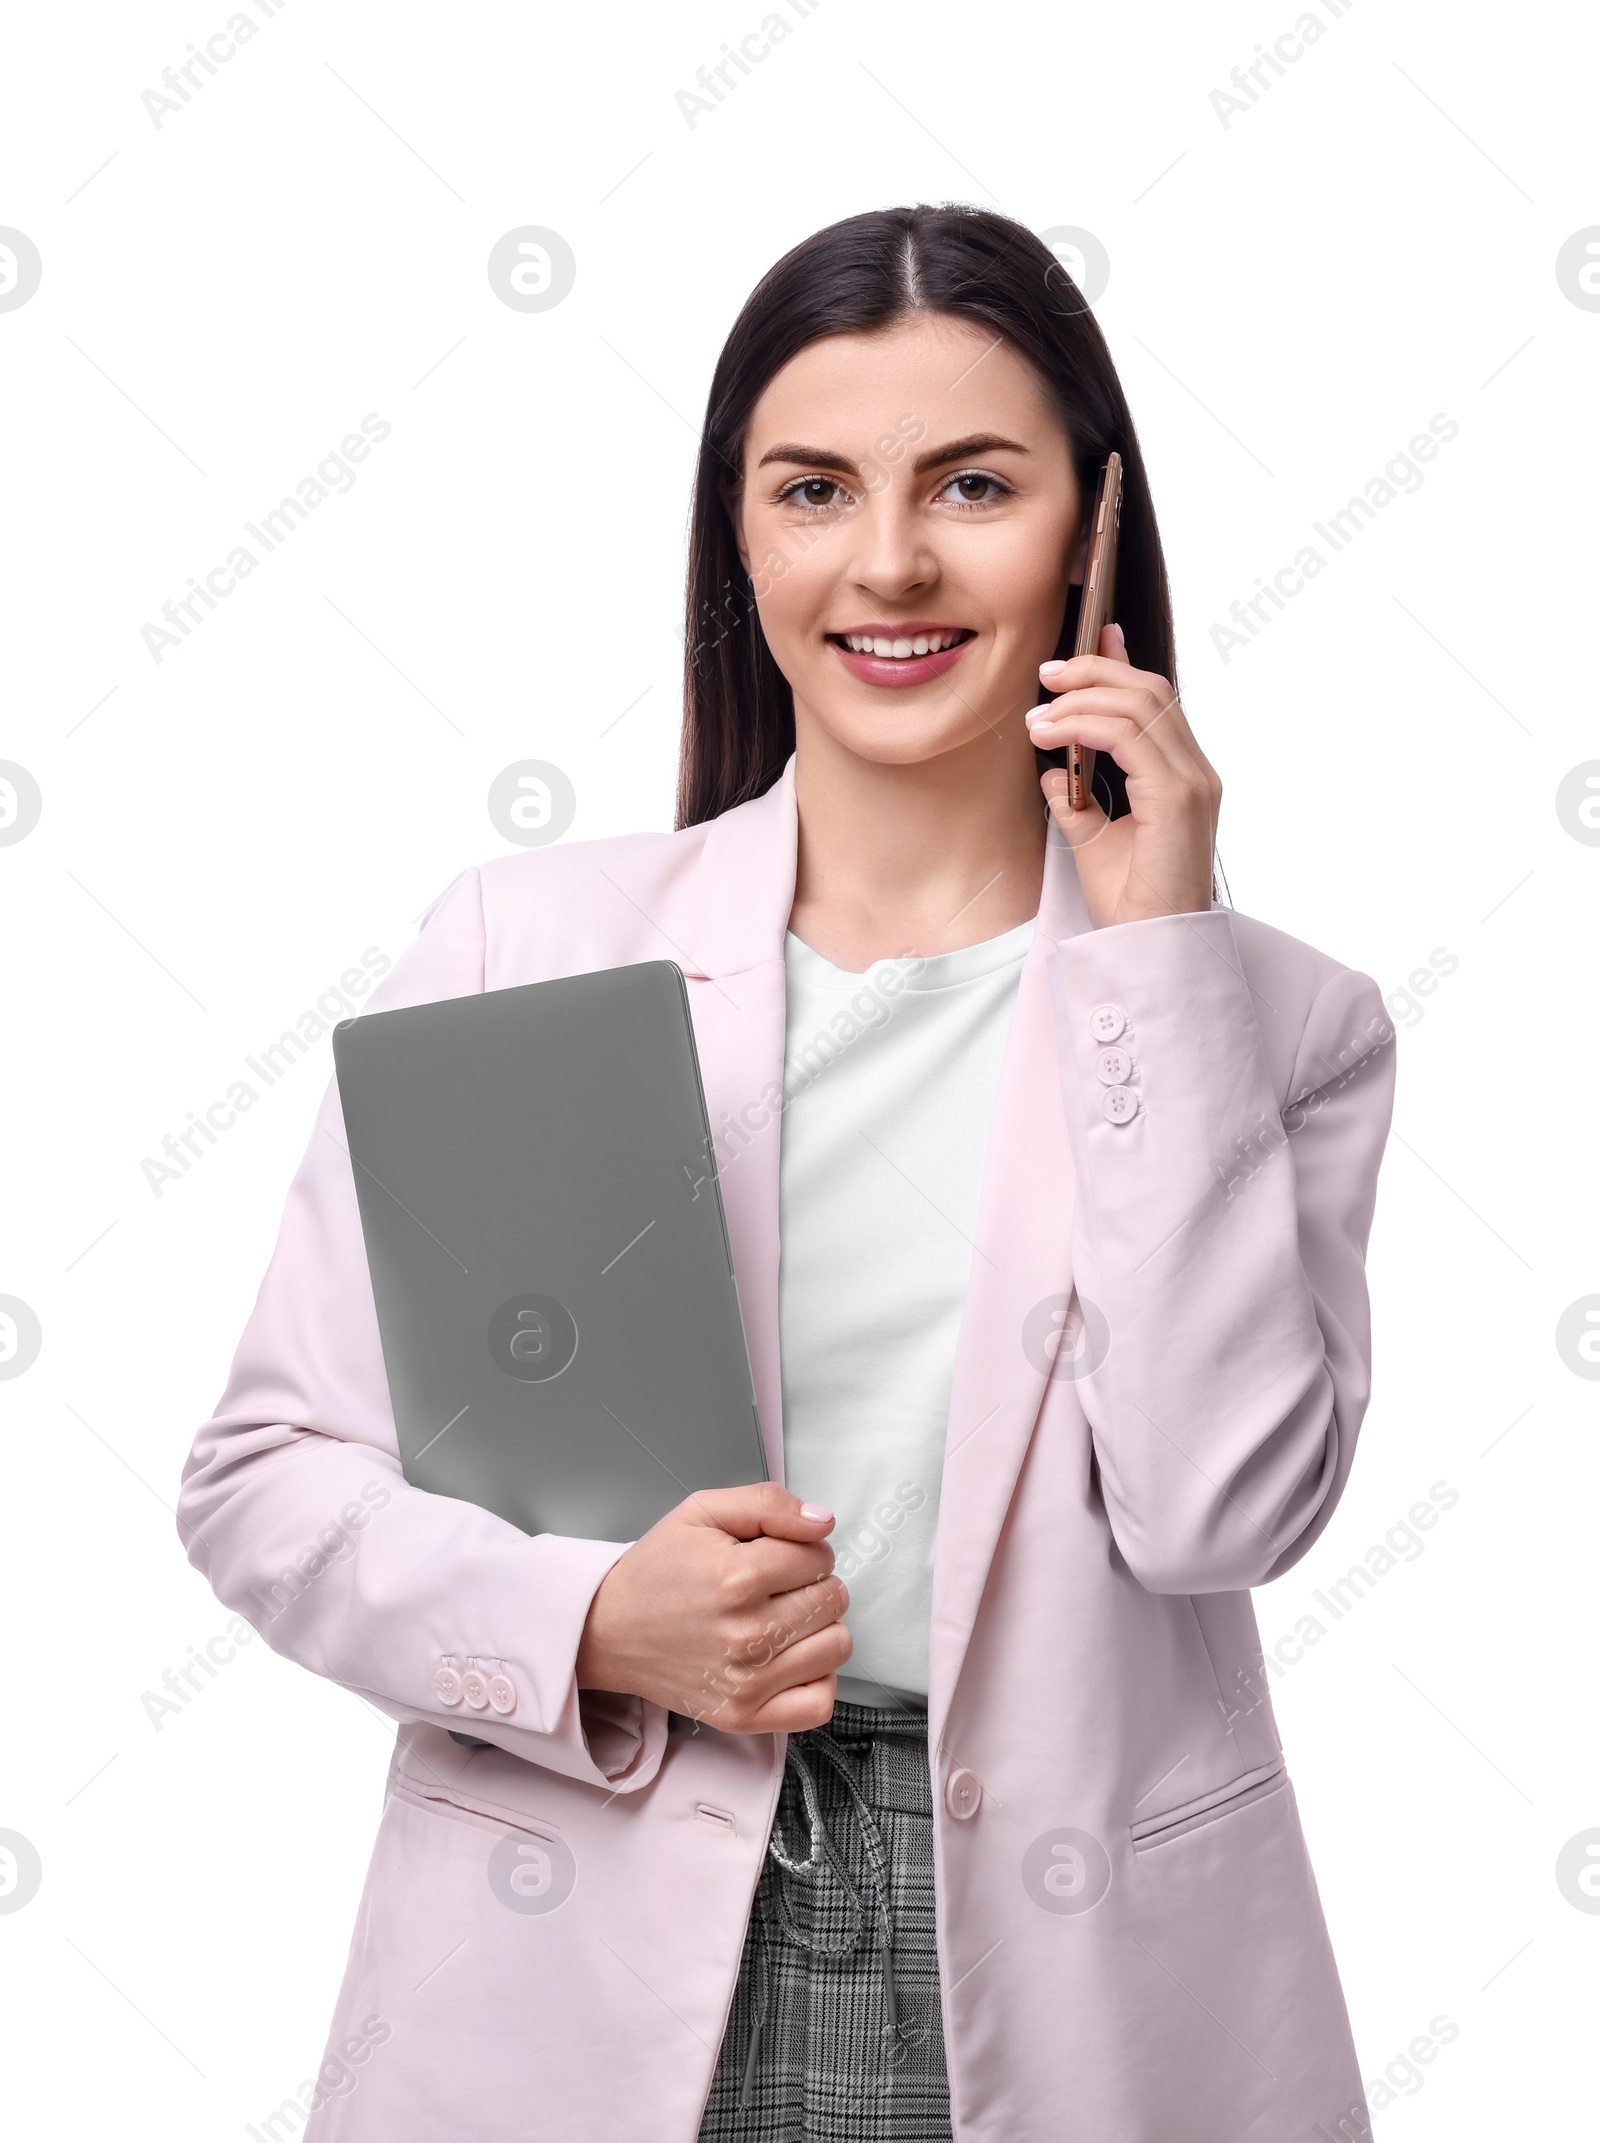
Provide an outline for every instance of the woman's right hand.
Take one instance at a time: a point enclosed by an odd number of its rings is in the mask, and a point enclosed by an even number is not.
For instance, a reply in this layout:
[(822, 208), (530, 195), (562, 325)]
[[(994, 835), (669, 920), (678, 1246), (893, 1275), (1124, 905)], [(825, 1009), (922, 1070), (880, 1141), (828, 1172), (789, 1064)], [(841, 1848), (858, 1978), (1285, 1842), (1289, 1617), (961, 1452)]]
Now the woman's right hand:
[(801, 1731), (827, 1722), (835, 1705), (837, 1672), (851, 1654), (851, 1639), (842, 1622), (849, 1596), (824, 1537), (835, 1517), (771, 1482), (694, 1494), (669, 1513), (615, 1562), (591, 1602), (577, 1656), (578, 1687), (640, 1696), (731, 1733)]

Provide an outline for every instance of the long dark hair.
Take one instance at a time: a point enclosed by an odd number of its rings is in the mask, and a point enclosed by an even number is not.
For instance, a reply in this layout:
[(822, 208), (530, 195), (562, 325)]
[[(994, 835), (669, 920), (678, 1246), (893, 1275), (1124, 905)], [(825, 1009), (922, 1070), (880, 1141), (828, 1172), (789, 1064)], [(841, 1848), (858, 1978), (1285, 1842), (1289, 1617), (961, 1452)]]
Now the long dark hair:
[[(727, 500), (739, 487), (751, 411), (773, 378), (800, 351), (824, 336), (881, 329), (921, 311), (955, 315), (1004, 338), (1031, 362), (1053, 392), (1070, 443), (1080, 492), (1090, 502), (1109, 452), (1123, 456), (1124, 490), (1115, 608), (1133, 664), (1177, 683), (1168, 580), (1148, 483), (1133, 423), (1104, 338), (1082, 294), (1051, 251), (1029, 229), (997, 213), (957, 204), (871, 211), (828, 226), (796, 246), (766, 274), (745, 303), (722, 350), (709, 394), (696, 472), (689, 549), (685, 646), (685, 702), (676, 821), (680, 827), (697, 824), (768, 790), (794, 750), (793, 697), (760, 628), (752, 582), (740, 561)], [(1113, 818), (1127, 811), (1125, 782), (1113, 759), (1096, 757), (1095, 794)], [(1079, 590), (1072, 590), (1056, 652), (1070, 654), (1076, 629)]]

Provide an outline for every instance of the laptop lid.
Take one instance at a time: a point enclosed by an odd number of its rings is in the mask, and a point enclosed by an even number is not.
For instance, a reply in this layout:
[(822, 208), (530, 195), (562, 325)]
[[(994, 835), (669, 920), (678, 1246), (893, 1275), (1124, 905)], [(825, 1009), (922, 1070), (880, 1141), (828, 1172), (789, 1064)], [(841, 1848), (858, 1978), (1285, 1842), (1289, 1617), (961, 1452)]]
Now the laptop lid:
[(693, 1491), (766, 1478), (757, 1412), (683, 976), (674, 962), (656, 961), (364, 1015), (334, 1028), (333, 1049), (403, 1467), (413, 1485), (485, 1506), (528, 1532), (631, 1541)]

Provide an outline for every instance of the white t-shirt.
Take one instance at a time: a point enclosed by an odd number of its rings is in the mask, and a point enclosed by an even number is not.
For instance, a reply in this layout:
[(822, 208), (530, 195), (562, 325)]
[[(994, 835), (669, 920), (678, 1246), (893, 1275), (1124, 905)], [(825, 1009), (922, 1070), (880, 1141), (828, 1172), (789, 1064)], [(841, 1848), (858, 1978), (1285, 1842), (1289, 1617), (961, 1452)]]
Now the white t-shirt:
[(1035, 927), (1031, 920), (1000, 937), (927, 959), (884, 960), (862, 975), (838, 969), (791, 933), (785, 939), (787, 1028), (780, 1166), (780, 1332), (786, 1480), (796, 1495), (834, 1510), (836, 1570), (849, 1585), (853, 1655), (838, 1687), (845, 1701), (882, 1703), (927, 1692), (933, 1554), (955, 1353), (970, 1269), (988, 1136), (1020, 972)]

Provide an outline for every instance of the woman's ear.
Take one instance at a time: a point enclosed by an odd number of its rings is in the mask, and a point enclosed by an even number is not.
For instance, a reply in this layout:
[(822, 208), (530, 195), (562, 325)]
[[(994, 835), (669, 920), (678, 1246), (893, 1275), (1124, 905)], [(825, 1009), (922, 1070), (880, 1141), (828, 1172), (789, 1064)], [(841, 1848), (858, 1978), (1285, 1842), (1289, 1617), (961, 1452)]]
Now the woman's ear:
[(1069, 576), (1069, 586), (1081, 588), (1084, 581), (1087, 569), (1089, 544), (1089, 533), (1086, 516), (1084, 529), (1074, 542), (1072, 567)]

